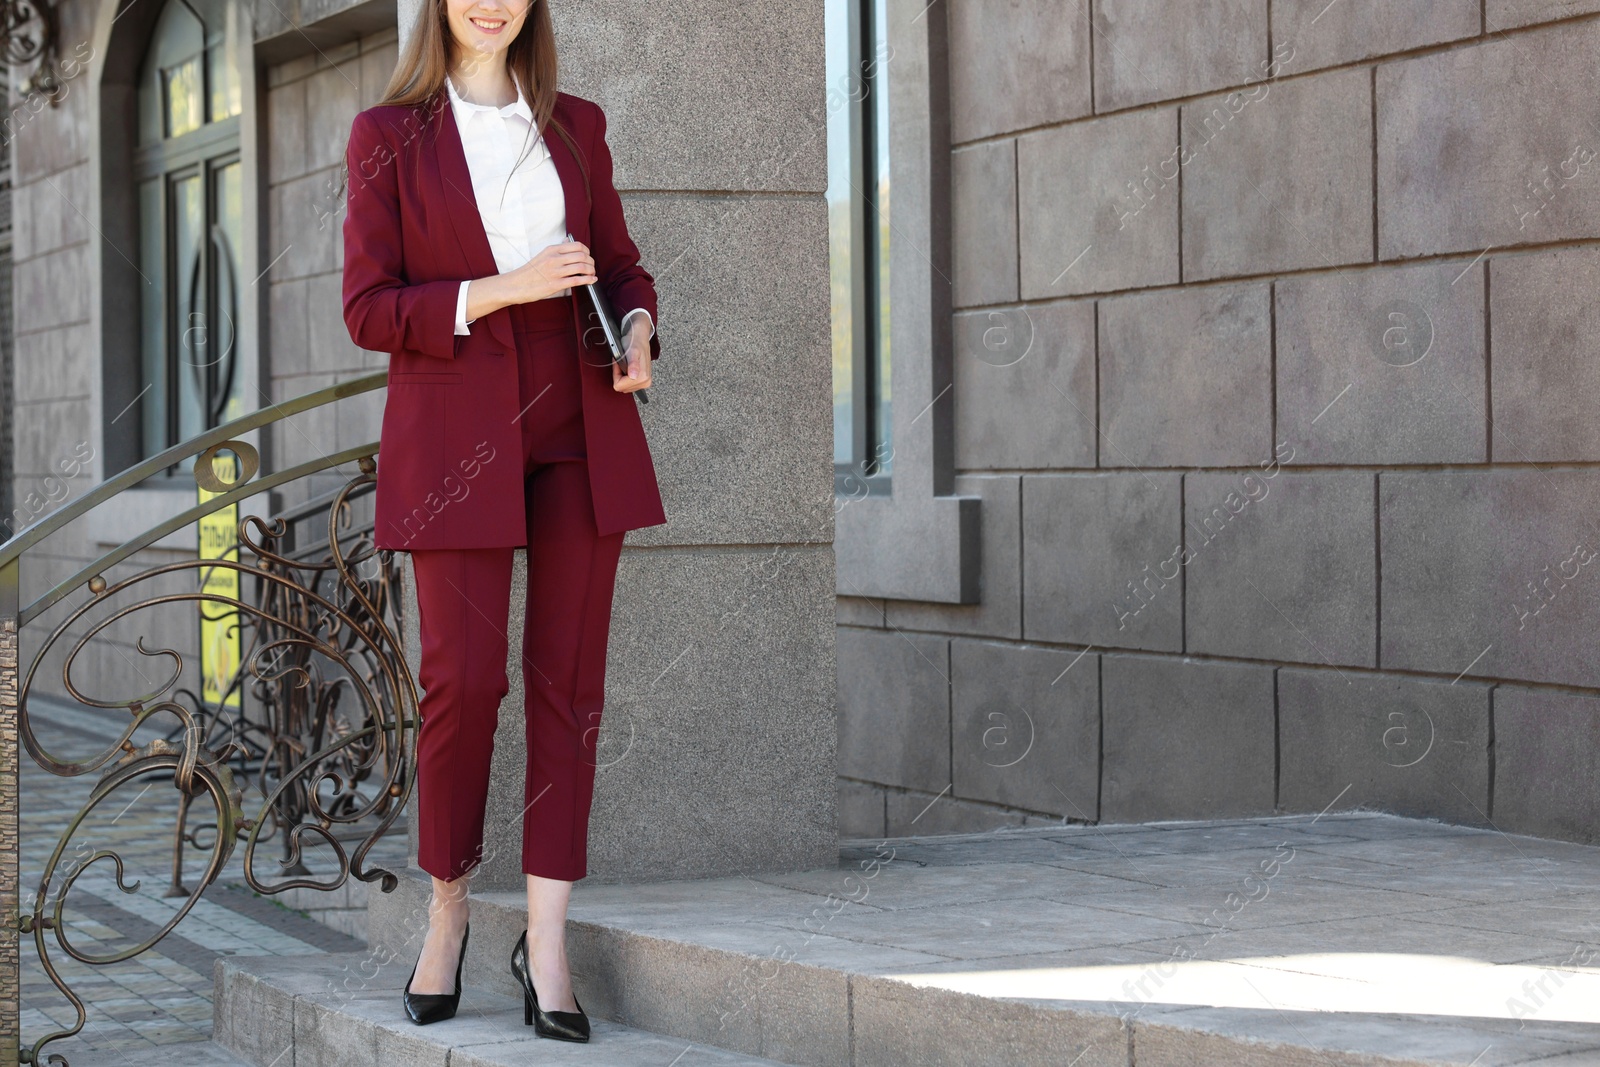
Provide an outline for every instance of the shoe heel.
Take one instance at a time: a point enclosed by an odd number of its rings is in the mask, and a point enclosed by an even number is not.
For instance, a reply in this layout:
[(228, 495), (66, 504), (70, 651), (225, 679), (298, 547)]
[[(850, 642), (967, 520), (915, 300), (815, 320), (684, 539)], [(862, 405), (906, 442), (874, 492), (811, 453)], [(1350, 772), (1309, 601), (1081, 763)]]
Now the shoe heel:
[(524, 1025), (532, 1025), (534, 1007), (532, 997), (524, 989)]

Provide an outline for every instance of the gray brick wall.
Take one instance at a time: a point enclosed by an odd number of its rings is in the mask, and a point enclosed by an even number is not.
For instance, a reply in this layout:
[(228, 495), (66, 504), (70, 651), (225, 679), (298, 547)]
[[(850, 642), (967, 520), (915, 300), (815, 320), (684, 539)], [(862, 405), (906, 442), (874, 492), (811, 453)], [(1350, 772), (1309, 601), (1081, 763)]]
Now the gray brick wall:
[[(840, 598), (841, 828), (845, 834), (920, 833), (1061, 822), (1196, 818), (1366, 807), (1584, 841), (1600, 840), (1600, 575), (1600, 124), (1600, 3), (1565, 0), (1190, 0), (953, 0), (950, 17), (956, 487), (982, 497), (982, 602), (958, 607)], [(996, 324), (1013, 331), (1003, 360), (980, 340)]]

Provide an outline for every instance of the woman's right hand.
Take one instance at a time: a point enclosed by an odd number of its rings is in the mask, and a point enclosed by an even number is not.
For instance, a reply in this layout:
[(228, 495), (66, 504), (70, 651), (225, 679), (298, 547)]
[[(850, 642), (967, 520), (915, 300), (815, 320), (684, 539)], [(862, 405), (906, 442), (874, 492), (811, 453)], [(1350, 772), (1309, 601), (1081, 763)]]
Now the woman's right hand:
[(467, 288), (466, 318), (468, 322), (508, 306), (547, 299), (571, 287), (596, 283), (595, 265), (588, 248), (577, 241), (547, 246), (526, 264), (503, 273), (471, 281)]
[(525, 303), (546, 299), (572, 287), (596, 283), (595, 264), (588, 248), (580, 242), (567, 242), (546, 247), (529, 262), (505, 275), (513, 294), (518, 298), (514, 302)]

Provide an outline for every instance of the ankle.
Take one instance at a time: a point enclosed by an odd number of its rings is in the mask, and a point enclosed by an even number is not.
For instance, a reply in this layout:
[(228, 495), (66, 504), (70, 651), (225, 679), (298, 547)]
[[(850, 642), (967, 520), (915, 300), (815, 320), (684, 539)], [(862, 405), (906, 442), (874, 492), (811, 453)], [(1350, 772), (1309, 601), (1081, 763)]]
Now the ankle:
[(430, 927), (459, 928), (469, 919), (469, 908), (465, 899), (457, 902), (434, 903), (430, 906), (429, 917)]
[(547, 950), (531, 951), (529, 955), (529, 963), (530, 969), (544, 975), (565, 975), (569, 970), (569, 961), (563, 948), (555, 948)]
[(551, 929), (529, 926), (526, 936), (530, 951), (536, 951), (545, 952), (558, 950), (564, 950), (565, 944), (564, 928)]

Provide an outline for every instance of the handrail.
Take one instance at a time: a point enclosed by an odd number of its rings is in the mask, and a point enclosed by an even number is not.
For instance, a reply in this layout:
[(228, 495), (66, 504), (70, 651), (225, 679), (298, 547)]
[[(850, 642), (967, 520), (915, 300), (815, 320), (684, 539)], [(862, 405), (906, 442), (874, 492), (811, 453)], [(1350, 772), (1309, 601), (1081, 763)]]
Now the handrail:
[[(0, 570), (17, 560), (25, 551), (110, 498), (181, 461), (252, 430), (336, 401), (384, 387), (389, 373), (385, 370), (340, 383), (259, 409), (240, 418), (192, 437), (102, 482), (83, 496), (19, 531), (0, 546)], [(259, 492), (266, 479), (246, 483), (253, 489), (246, 496)]]
[[(273, 517), (286, 523), (293, 524), (309, 516), (319, 514), (326, 511), (328, 506), (345, 490), (341, 487), (327, 490), (299, 504), (276, 511)], [(369, 446), (373, 451), (368, 454), (375, 454), (377, 446), (376, 442)]]
[(19, 626), (24, 626), (90, 579), (158, 540), (193, 523), (203, 516), (282, 484), (376, 454), (379, 442), (374, 441), (267, 475), (229, 490), (168, 519), (104, 554), (36, 599), (19, 612)]

